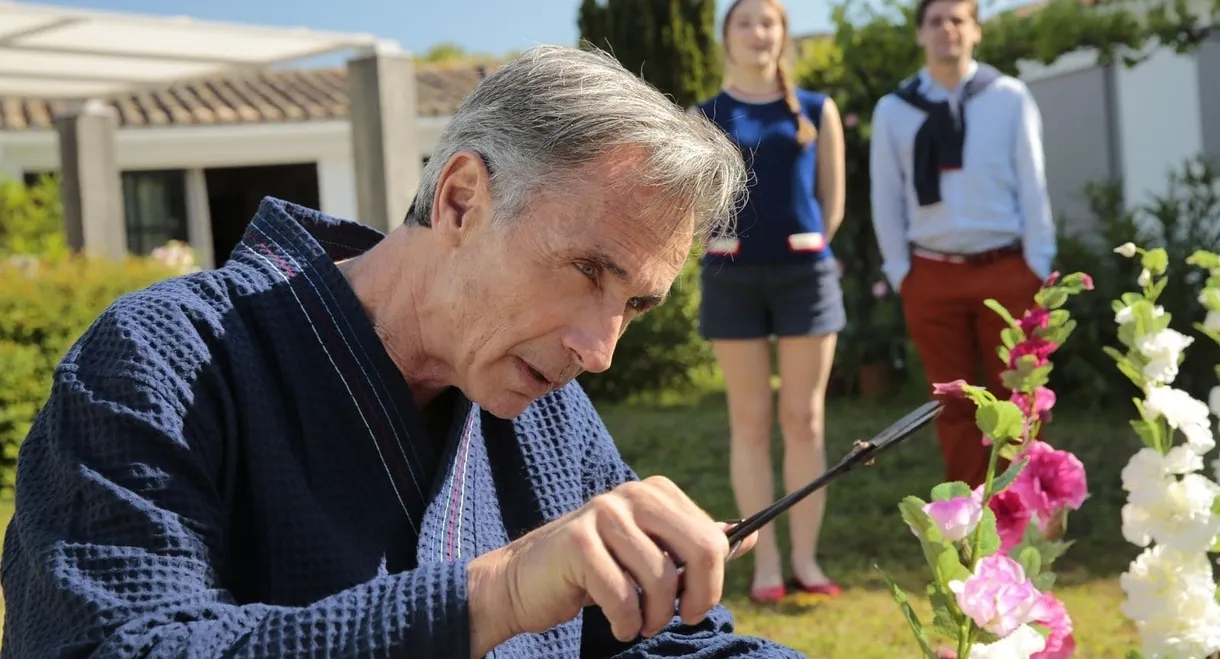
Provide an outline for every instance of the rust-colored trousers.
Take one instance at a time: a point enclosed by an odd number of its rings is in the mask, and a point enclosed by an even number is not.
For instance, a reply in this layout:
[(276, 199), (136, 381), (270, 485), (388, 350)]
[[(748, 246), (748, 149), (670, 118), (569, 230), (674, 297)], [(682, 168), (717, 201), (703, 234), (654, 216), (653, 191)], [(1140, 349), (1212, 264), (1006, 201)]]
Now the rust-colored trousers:
[[(1042, 281), (1027, 265), (1020, 250), (977, 263), (953, 263), (913, 254), (910, 270), (900, 289), (909, 334), (925, 370), (930, 393), (932, 384), (962, 379), (972, 384), (984, 384), (1000, 399), (1007, 399), (1011, 393), (1002, 386), (1000, 375), (1006, 366), (997, 355), (1005, 322), (983, 302), (992, 297), (1018, 319), (1030, 307)], [(990, 449), (982, 444), (982, 435), (976, 424), (974, 403), (967, 399), (944, 400), (945, 408), (935, 423), (944, 462), (946, 481), (962, 481), (974, 488), (985, 480)]]

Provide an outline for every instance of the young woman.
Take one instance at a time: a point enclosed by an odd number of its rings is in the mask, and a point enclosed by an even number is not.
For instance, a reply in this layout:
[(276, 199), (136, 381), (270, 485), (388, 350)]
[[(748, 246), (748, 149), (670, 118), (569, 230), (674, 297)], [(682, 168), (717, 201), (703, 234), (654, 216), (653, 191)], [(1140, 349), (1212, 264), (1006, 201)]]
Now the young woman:
[[(731, 479), (740, 513), (747, 516), (775, 500), (770, 444), (772, 432), (771, 339), (775, 339), (780, 382), (778, 417), (784, 441), (784, 484), (790, 492), (826, 470), (824, 439), (824, 399), (837, 336), (847, 321), (835, 261), (828, 244), (843, 218), (845, 192), (843, 130), (836, 104), (824, 94), (795, 87), (785, 58), (790, 52), (787, 14), (778, 0), (738, 0), (731, 5), (723, 25), (727, 79), (720, 94), (698, 105), (697, 110), (721, 127), (741, 147), (752, 177), (747, 203), (738, 216), (736, 237), (711, 240), (703, 258), (700, 332), (712, 343), (726, 382), (731, 441)], [(754, 552), (754, 577), (750, 595), (756, 602), (782, 599), (789, 585), (806, 592), (837, 595), (841, 589), (823, 573), (816, 554), (825, 505), (824, 490), (793, 508), (790, 514), (792, 580), (786, 584), (773, 528), (763, 529)]]

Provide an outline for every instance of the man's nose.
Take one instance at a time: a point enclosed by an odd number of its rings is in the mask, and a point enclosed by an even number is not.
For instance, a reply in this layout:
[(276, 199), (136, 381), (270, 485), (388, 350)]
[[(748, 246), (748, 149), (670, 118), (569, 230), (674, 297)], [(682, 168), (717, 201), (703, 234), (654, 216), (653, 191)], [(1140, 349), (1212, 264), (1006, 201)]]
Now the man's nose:
[(583, 371), (598, 373), (606, 371), (610, 366), (623, 324), (623, 318), (621, 314), (615, 316), (605, 316), (589, 318), (583, 322), (573, 323), (565, 335), (565, 348), (572, 352)]

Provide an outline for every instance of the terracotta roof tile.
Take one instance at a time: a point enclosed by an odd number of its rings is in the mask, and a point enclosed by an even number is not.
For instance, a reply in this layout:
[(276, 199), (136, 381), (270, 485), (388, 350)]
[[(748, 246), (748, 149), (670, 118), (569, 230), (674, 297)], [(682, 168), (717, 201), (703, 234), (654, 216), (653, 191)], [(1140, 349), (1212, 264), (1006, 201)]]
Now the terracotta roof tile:
[[(165, 88), (137, 92), (114, 97), (109, 101), (118, 113), (121, 126), (219, 125), (290, 122), (345, 117), (348, 111), (347, 72), (344, 67), (268, 71), (252, 74), (181, 82)], [(447, 65), (418, 66), (416, 70), (419, 116), (441, 116), (452, 114), (485, 74), (494, 70), (494, 65), (455, 64)], [(53, 117), (65, 111), (67, 105), (64, 101), (33, 98), (0, 97), (0, 131), (51, 130)]]

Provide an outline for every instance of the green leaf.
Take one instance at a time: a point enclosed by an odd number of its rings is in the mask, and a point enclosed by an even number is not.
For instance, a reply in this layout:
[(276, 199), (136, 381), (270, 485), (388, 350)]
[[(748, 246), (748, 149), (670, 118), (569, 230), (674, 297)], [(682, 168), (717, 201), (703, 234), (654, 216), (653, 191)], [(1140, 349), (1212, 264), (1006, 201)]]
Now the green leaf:
[(905, 593), (880, 567), (875, 566), (882, 576), (890, 590), (892, 597), (901, 609), (916, 640), (926, 659), (936, 659), (936, 655), (930, 646), (921, 622), (911, 606)]
[(916, 533), (920, 539), (925, 539), (930, 531), (939, 535), (928, 515), (922, 510), (927, 503), (919, 498), (912, 495), (904, 498), (898, 505), (901, 517)]
[(1192, 265), (1209, 270), (1214, 270), (1220, 267), (1220, 255), (1209, 251), (1199, 249), (1186, 258), (1186, 263)]
[(1128, 650), (1125, 656), (1125, 659), (1144, 659), (1142, 653), (1137, 650), (1131, 649), (1133, 650)]
[(1035, 302), (1047, 309), (1051, 310), (1060, 308), (1065, 304), (1068, 298), (1067, 292), (1057, 287), (1042, 289), (1035, 297)]
[(1019, 327), (1006, 327), (1001, 332), (1001, 337), (1002, 345), (1010, 349), (1025, 339), (1023, 333)]
[(1122, 305), (1113, 309), (1116, 313), (1121, 307), (1130, 306), (1137, 302), (1145, 299), (1141, 292), (1124, 292), (1121, 296)]
[(976, 423), (982, 432), (996, 440), (1016, 440), (1023, 438), (1024, 417), (1019, 408), (1013, 403), (1009, 401), (998, 401), (980, 406), (976, 412)]
[(1017, 555), (1016, 560), (1022, 567), (1025, 573), (1026, 577), (1032, 579), (1039, 575), (1041, 570), (1041, 555), (1038, 549), (1034, 547), (1026, 546)]
[(1009, 467), (993, 481), (992, 491), (993, 495), (1004, 490), (1016, 479), (1027, 464), (1028, 460), (1024, 458), (1018, 461), (1010, 463)]
[(1050, 571), (1046, 571), (1033, 578), (1033, 584), (1036, 589), (1044, 593), (1049, 592), (1053, 587), (1056, 581), (1057, 577), (1056, 573)]
[(1158, 449), (1161, 441), (1160, 428), (1160, 424), (1150, 422), (1143, 420), (1131, 420), (1130, 424), (1136, 433), (1147, 446), (1151, 448)]
[(999, 457), (1003, 459), (1011, 461), (1015, 459), (1024, 446), (1022, 443), (1009, 443), (1000, 447), (999, 452)]
[[(1018, 332), (1020, 331), (1018, 322), (1013, 317), (1009, 311), (994, 299), (989, 298), (984, 301), (984, 304), (996, 313), (1012, 328), (1018, 328)], [(1022, 332), (1021, 337), (1024, 338)]]
[(995, 554), (1001, 548), (1001, 541), (998, 533), (996, 516), (989, 506), (983, 509), (982, 519), (977, 528), (979, 552), (977, 556), (972, 556), (972, 561), (977, 562), (980, 558)]
[(936, 548), (937, 554), (934, 565), (938, 583), (947, 584), (952, 581), (957, 580), (964, 581), (970, 577), (970, 570), (962, 564), (959, 551), (954, 546), (943, 544)]
[(1142, 255), (1141, 262), (1142, 267), (1147, 268), (1155, 277), (1162, 274), (1168, 269), (1168, 254), (1164, 248), (1156, 248), (1148, 250)]
[(1025, 377), (1019, 370), (1013, 369), (1007, 369), (1001, 372), (1001, 380), (1003, 388), (1013, 391), (1021, 391), (1025, 386)]
[(927, 588), (927, 593), (933, 614), (932, 626), (934, 631), (949, 641), (956, 642), (960, 633), (960, 621), (955, 599), (946, 591), (936, 583), (930, 583)]
[(938, 484), (931, 492), (931, 497), (932, 501), (946, 501), (954, 498), (963, 497), (970, 497), (972, 494), (972, 490), (966, 483), (957, 481)]

